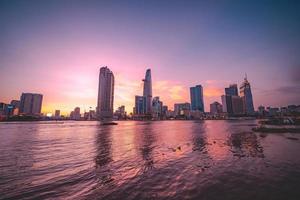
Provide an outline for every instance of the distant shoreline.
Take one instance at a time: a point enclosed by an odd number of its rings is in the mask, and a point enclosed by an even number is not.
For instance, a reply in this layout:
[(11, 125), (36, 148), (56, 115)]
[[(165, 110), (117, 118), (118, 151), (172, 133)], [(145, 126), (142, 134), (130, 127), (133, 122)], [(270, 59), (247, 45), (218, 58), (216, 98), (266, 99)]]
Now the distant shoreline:
[[(116, 122), (121, 121), (136, 121), (149, 122), (154, 121), (152, 122), (161, 121), (237, 121), (254, 120), (258, 120), (255, 118), (239, 118), (235, 119), (174, 119), (156, 120), (119, 120), (111, 120)], [(99, 121), (100, 123), (100, 120), (73, 120), (69, 119), (57, 120), (44, 120), (40, 119), (42, 120), (6, 120), (0, 121), (0, 123), (17, 122), (54, 122), (56, 123), (68, 121), (79, 122), (84, 122)]]

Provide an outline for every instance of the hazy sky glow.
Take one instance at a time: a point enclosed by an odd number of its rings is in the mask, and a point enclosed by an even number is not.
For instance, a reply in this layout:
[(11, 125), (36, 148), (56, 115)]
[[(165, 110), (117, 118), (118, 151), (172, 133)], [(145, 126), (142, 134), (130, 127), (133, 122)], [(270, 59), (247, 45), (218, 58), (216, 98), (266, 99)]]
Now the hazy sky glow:
[(125, 105), (127, 111), (132, 112), (135, 95), (142, 95), (142, 79), (147, 68), (152, 68), (153, 90), (154, 96), (160, 96), (164, 103), (173, 108), (173, 103), (189, 101), (189, 87), (200, 83), (204, 86), (205, 108), (209, 112), (209, 104), (216, 100), (220, 102), (225, 87), (232, 83), (241, 83), (246, 72), (252, 87), (255, 108), (260, 105), (282, 106), (289, 104), (300, 104), (300, 1), (175, 1), (171, 0), (155, 1), (63, 1), (0, 0), (0, 68), (1, 72), (0, 101), (8, 103), (13, 99), (19, 99), (21, 92), (35, 92), (44, 94), (43, 112), (54, 112), (55, 108), (67, 113), (78, 105), (82, 110), (96, 107), (99, 67), (106, 65), (115, 73), (115, 107)]

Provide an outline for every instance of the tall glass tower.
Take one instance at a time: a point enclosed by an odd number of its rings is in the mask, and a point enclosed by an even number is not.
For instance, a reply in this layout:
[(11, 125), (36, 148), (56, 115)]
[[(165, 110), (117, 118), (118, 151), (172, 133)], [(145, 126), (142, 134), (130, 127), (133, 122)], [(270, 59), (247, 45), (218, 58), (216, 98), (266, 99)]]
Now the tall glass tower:
[(242, 97), (243, 101), (243, 109), (246, 114), (253, 114), (254, 112), (253, 98), (252, 95), (250, 84), (247, 79), (247, 75), (244, 79), (244, 81), (240, 87), (240, 96)]
[(229, 84), (231, 85), (227, 88), (225, 88), (225, 95), (236, 96), (238, 96), (238, 89), (237, 84)]
[(144, 114), (149, 115), (153, 114), (152, 113), (152, 86), (151, 73), (151, 69), (147, 69), (145, 77), (145, 79), (143, 79), (144, 84), (143, 91), (143, 96), (145, 97), (146, 101), (146, 107), (145, 111), (146, 113)]
[(191, 105), (191, 109), (193, 110), (197, 110), (203, 112), (204, 112), (204, 108), (203, 93), (203, 89), (201, 85), (197, 85), (194, 87), (190, 87), (190, 91)]
[(100, 68), (99, 81), (98, 93), (97, 110), (97, 115), (100, 120), (109, 119), (113, 118), (113, 111), (114, 91), (114, 76), (112, 71), (106, 66)]

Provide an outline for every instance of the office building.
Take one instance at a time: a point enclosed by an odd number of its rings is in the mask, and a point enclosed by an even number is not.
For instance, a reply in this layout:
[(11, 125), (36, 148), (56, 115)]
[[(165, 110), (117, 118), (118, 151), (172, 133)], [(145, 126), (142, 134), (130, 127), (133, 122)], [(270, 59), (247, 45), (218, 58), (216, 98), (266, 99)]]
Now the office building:
[(159, 97), (154, 97), (152, 101), (152, 117), (155, 119), (161, 119), (162, 117), (163, 102), (159, 100)]
[(241, 97), (237, 96), (231, 96), (232, 106), (232, 110), (233, 114), (239, 115), (244, 113), (243, 103), (243, 99)]
[(244, 81), (240, 87), (240, 96), (242, 97), (243, 101), (243, 109), (246, 114), (253, 114), (254, 112), (253, 98), (252, 95), (250, 83), (248, 81), (246, 76), (244, 79)]
[(163, 104), (162, 109), (162, 115), (163, 119), (166, 119), (168, 114), (168, 106), (165, 105), (165, 107)]
[(43, 96), (42, 94), (26, 93), (22, 93), (20, 101), (20, 106), (19, 110), (20, 114), (31, 115), (40, 115), (41, 113), (42, 104)]
[(232, 96), (228, 95), (223, 95), (221, 96), (222, 102), (222, 108), (224, 113), (233, 114), (232, 101)]
[(236, 96), (238, 96), (238, 89), (237, 84), (230, 84), (228, 88), (225, 88), (225, 95)]
[(145, 98), (146, 99), (146, 103), (145, 114), (151, 116), (152, 112), (152, 84), (151, 73), (151, 69), (147, 69), (145, 77), (145, 79), (143, 79), (144, 84), (143, 89), (143, 95)]
[(201, 85), (196, 85), (195, 87), (191, 87), (190, 90), (191, 107), (191, 110), (198, 110), (202, 112), (204, 112), (204, 108), (203, 93), (203, 89)]
[(175, 103), (174, 106), (174, 111), (176, 116), (180, 115), (184, 115), (185, 111), (190, 111), (191, 109), (191, 104), (189, 103)]
[(137, 115), (145, 115), (146, 111), (146, 97), (142, 96), (135, 96), (135, 101), (134, 114)]
[(99, 119), (102, 120), (107, 119), (111, 119), (113, 116), (113, 112), (114, 92), (114, 77), (113, 73), (109, 68), (105, 66), (100, 68), (99, 79), (98, 95), (97, 108), (97, 114)]
[(213, 114), (218, 114), (223, 112), (222, 106), (223, 105), (218, 102), (212, 102), (214, 103), (210, 104), (210, 113)]

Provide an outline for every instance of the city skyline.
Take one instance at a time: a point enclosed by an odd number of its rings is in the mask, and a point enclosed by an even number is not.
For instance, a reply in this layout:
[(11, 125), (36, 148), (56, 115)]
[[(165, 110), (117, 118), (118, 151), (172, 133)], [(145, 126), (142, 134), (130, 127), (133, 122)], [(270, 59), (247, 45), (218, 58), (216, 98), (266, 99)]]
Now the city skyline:
[(207, 112), (211, 103), (221, 101), (220, 97), (228, 84), (241, 84), (246, 72), (251, 83), (255, 111), (259, 105), (274, 106), (282, 106), (290, 104), (299, 104), (300, 94), (299, 59), (296, 53), (300, 51), (300, 40), (298, 34), (300, 30), (298, 4), (270, 3), (262, 2), (250, 3), (241, 1), (215, 4), (207, 2), (185, 2), (181, 1), (167, 2), (154, 1), (150, 2), (131, 2), (127, 4), (110, 2), (91, 2), (83, 6), (80, 1), (74, 1), (71, 7), (67, 1), (40, 2), (36, 1), (0, 1), (0, 23), (3, 31), (0, 35), (0, 68), (2, 73), (8, 75), (0, 77), (4, 84), (0, 85), (0, 101), (9, 103), (12, 99), (19, 99), (21, 92), (43, 93), (43, 113), (53, 112), (59, 108), (62, 114), (67, 114), (77, 106), (83, 111), (96, 106), (98, 79), (96, 72), (100, 66), (109, 66), (114, 73), (116, 81), (114, 107), (125, 105), (127, 111), (131, 112), (134, 105), (134, 96), (142, 91), (143, 86), (140, 80), (148, 66), (152, 69), (153, 96), (157, 96), (172, 110), (174, 103), (189, 102), (189, 87), (199, 84), (203, 86), (205, 109)]
[[(223, 96), (227, 96), (227, 92), (236, 93), (238, 92), (238, 89), (234, 87), (238, 87), (238, 84), (234, 83), (230, 83), (229, 87), (228, 87), (223, 88), (217, 93), (220, 94), (219, 98), (214, 98), (218, 100), (212, 102), (204, 103), (204, 108), (209, 112), (212, 103), (218, 102), (222, 102), (223, 100)], [(203, 91), (203, 94), (205, 94), (205, 88), (204, 88), (200, 85), (196, 85), (196, 87), (192, 86), (185, 88), (189, 91), (183, 91), (185, 90), (180, 91), (187, 94), (184, 95), (189, 97), (188, 98), (184, 100), (174, 101), (174, 103), (169, 105), (167, 105), (170, 109), (175, 111), (175, 107), (172, 105), (176, 104), (180, 104), (191, 103), (191, 91), (192, 87), (193, 89), (200, 86)], [(118, 109), (114, 109), (115, 107), (124, 106), (125, 106), (125, 110), (129, 113), (133, 113), (134, 108), (136, 105), (136, 98), (138, 97), (142, 97), (146, 99), (146, 96), (142, 96), (134, 95), (133, 100), (133, 106), (128, 108), (121, 102), (117, 106), (114, 102), (114, 89), (112, 89), (112, 104), (113, 102), (111, 114), (112, 117), (113, 112), (117, 110)], [(146, 90), (148, 90), (148, 83), (145, 84), (145, 81), (148, 77), (150, 81), (150, 92), (152, 96), (152, 90), (151, 85), (152, 87), (151, 69), (147, 69), (146, 72), (145, 79), (142, 80), (143, 82), (141, 87), (138, 87), (143, 90), (143, 95), (145, 95), (145, 87), (147, 88)], [(109, 74), (112, 74), (113, 83), (111, 84), (115, 85), (114, 81), (115, 81), (113, 72), (106, 66), (100, 68), (98, 88), (97, 99), (97, 106), (99, 103), (100, 86), (101, 74), (101, 69), (105, 69), (104, 68), (108, 70)], [(94, 109), (98, 112), (97, 109), (98, 106), (93, 107), (93, 106), (88, 107), (84, 104), (83, 107), (84, 112)], [(71, 110), (66, 110), (62, 109), (62, 114), (68, 116), (71, 111), (71, 114), (74, 109), (73, 107)], [(46, 114), (50, 114), (54, 115), (57, 109), (47, 112), (43, 112), (43, 107), (41, 107), (41, 113)], [(249, 83), (246, 76), (243, 81), (240, 85), (241, 88), (245, 83), (249, 84)], [(275, 107), (267, 104), (265, 105), (261, 104), (253, 109), (257, 111), (260, 105), (261, 106), (266, 106)], [(17, 98), (9, 100), (9, 102), (14, 101), (18, 101), (19, 99), (20, 98)], [(75, 108), (79, 108), (83, 108), (79, 106), (75, 106)], [(22, 95), (25, 93), (23, 91), (20, 99), (22, 99)], [(146, 108), (147, 106), (145, 104), (145, 111), (143, 112), (146, 112)], [(151, 98), (151, 103), (152, 101), (152, 97), (148, 96)], [(163, 96), (165, 95), (169, 95), (167, 94), (163, 94)], [(154, 96), (161, 97), (157, 95), (156, 95)], [(223, 93), (221, 90), (224, 90)], [(287, 104), (286, 105), (282, 105), (282, 106), (286, 106)], [(146, 100), (144, 100), (145, 102), (146, 104)], [(292, 105), (291, 103), (288, 104)], [(61, 112), (60, 108), (59, 111)], [(251, 97), (252, 99), (252, 94)], [(274, 106), (277, 107), (279, 106)], [(193, 111), (192, 107), (191, 108)]]

